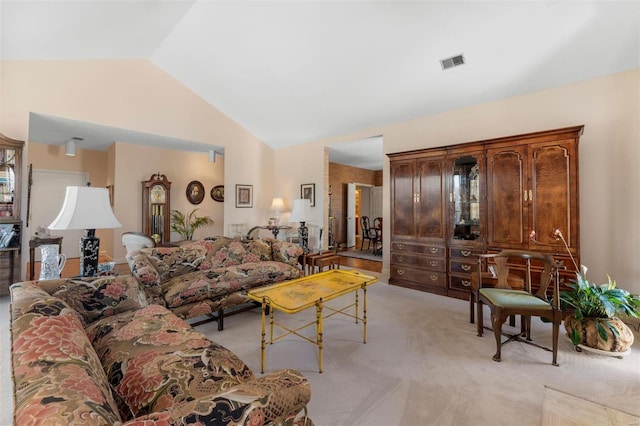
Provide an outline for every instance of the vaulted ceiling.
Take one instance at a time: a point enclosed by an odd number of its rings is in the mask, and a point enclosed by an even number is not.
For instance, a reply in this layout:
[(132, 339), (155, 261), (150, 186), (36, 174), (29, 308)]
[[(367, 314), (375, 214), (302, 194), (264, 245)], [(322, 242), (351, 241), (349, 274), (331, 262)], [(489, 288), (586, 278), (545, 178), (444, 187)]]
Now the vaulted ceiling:
[[(539, 90), (640, 67), (640, 2), (636, 1), (356, 1), (139, 1), (23, 1), (0, 2), (0, 58), (5, 59), (96, 59), (147, 58), (275, 149)], [(462, 53), (466, 64), (444, 71), (439, 60)]]

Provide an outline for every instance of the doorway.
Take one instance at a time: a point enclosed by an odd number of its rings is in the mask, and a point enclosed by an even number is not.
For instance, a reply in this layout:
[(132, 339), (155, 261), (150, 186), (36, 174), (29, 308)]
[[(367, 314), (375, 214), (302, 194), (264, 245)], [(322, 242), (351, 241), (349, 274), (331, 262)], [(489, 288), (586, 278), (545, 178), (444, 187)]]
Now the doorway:
[(362, 247), (362, 239), (363, 233), (361, 223), (361, 219), (364, 215), (370, 218), (370, 224), (372, 224), (373, 219), (377, 217), (382, 217), (382, 186), (375, 186), (370, 184), (354, 183), (348, 183), (349, 189), (347, 192), (347, 225), (347, 248), (354, 248), (358, 249)]

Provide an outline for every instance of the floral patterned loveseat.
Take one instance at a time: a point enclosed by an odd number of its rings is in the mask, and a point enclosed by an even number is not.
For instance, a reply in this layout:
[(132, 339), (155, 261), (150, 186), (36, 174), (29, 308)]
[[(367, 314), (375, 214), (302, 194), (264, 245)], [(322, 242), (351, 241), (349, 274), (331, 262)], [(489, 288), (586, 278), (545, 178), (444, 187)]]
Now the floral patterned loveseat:
[(310, 385), (298, 371), (284, 370), (256, 378), (248, 367), (232, 352), (207, 338), (163, 306), (148, 303), (136, 280), (131, 276), (102, 278), (91, 282), (67, 279), (21, 282), (11, 286), (11, 304), (12, 374), (14, 386), (14, 424), (89, 425), (260, 425), (265, 424), (312, 425), (306, 414), (306, 405), (310, 399)]
[(182, 319), (191, 319), (207, 315), (218, 321), (218, 329), (222, 331), (224, 315), (229, 309), (249, 302), (246, 293), (249, 289), (300, 277), (302, 271), (298, 266), (298, 259), (303, 250), (296, 244), (273, 239), (262, 239), (243, 241), (226, 237), (215, 237), (210, 239), (199, 240), (177, 247), (163, 247), (145, 248), (128, 253), (126, 258), (132, 272), (141, 285), (150, 301), (167, 307)]

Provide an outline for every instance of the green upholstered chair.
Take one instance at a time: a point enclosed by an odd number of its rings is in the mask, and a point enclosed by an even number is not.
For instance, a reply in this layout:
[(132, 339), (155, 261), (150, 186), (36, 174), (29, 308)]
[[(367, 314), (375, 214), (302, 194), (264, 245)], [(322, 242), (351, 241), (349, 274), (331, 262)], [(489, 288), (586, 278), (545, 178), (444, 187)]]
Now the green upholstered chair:
[[(562, 319), (559, 297), (558, 265), (551, 255), (537, 252), (514, 250), (504, 250), (496, 254), (485, 254), (479, 256), (477, 302), (477, 328), (478, 336), (482, 336), (484, 328), (483, 319), (483, 305), (489, 306), (491, 313), (492, 328), (496, 341), (497, 349), (493, 359), (501, 362), (501, 349), (503, 344), (512, 341), (521, 341), (552, 352), (553, 358), (552, 365), (557, 366), (557, 356), (559, 329)], [(553, 328), (552, 339), (552, 349), (532, 342), (531, 337), (531, 317), (540, 317), (550, 322)], [(512, 289), (507, 280), (510, 265), (525, 265), (524, 289)], [(483, 286), (482, 262), (493, 261), (498, 283), (489, 288)], [(520, 333), (512, 335), (503, 334), (502, 326), (508, 317), (513, 315), (518, 315), (522, 317)], [(509, 338), (505, 341), (502, 340), (505, 335)], [(532, 276), (537, 277), (534, 282)]]

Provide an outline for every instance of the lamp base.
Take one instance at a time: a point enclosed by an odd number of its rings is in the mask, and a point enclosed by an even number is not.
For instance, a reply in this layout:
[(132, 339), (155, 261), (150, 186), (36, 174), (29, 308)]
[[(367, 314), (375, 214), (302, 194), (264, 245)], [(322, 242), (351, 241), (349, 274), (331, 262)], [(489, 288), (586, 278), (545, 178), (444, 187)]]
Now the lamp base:
[(85, 236), (80, 238), (80, 275), (83, 277), (93, 277), (97, 275), (97, 268), (99, 257), (99, 238), (95, 236), (95, 229), (85, 229)]
[(301, 221), (298, 229), (299, 239), (299, 244), (302, 248), (304, 254), (308, 254), (310, 251), (308, 244), (308, 227), (305, 226), (305, 222)]

